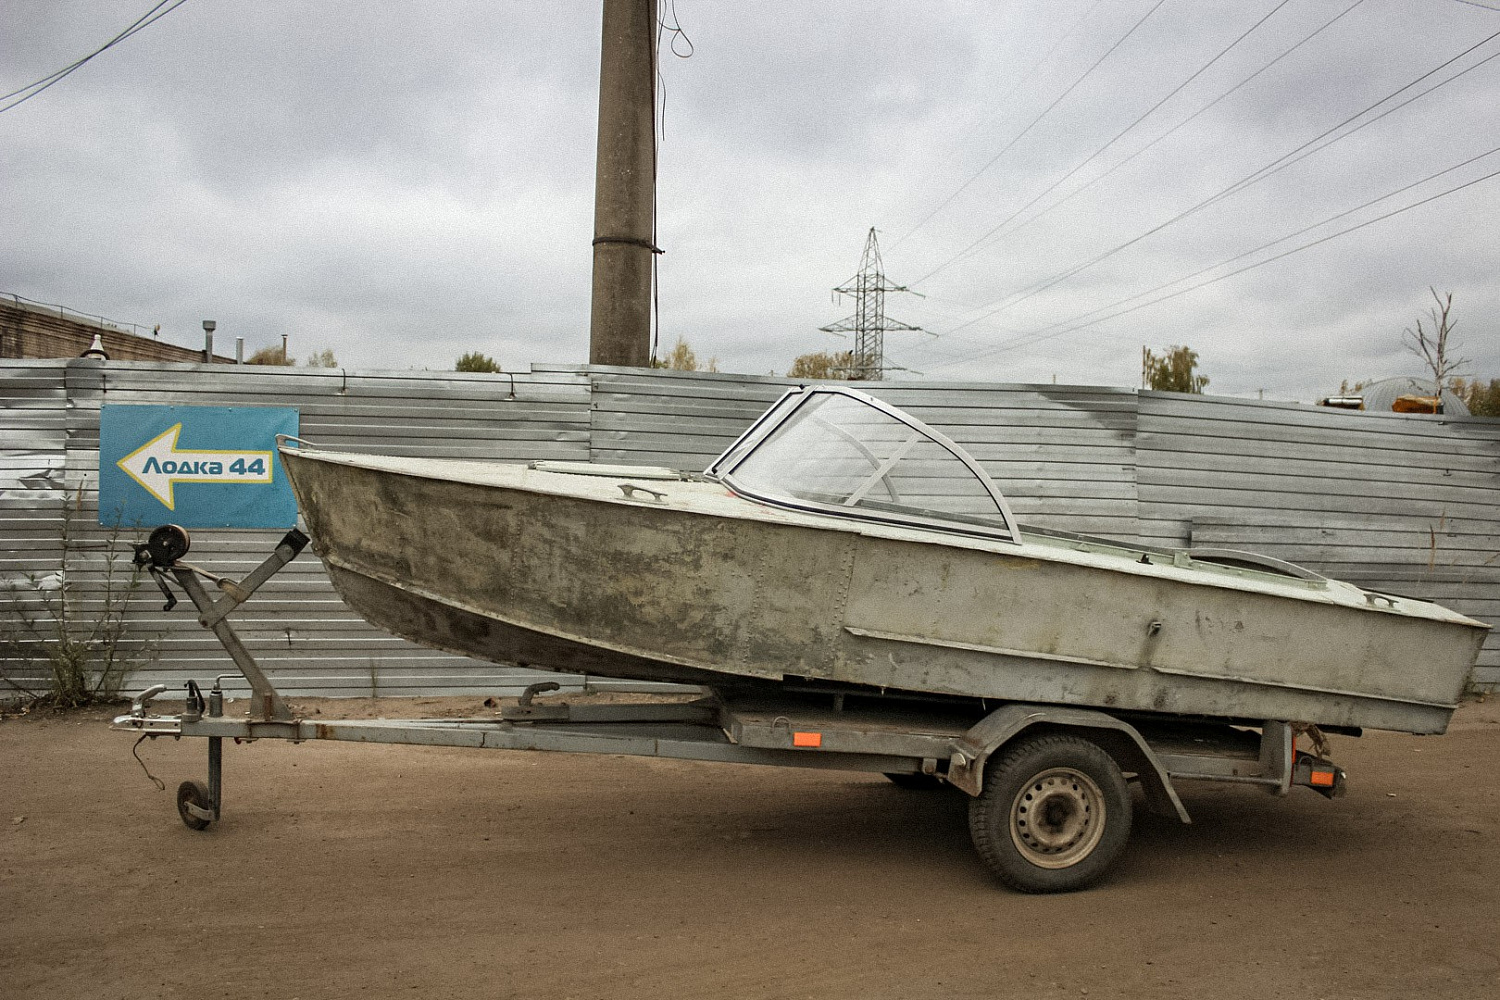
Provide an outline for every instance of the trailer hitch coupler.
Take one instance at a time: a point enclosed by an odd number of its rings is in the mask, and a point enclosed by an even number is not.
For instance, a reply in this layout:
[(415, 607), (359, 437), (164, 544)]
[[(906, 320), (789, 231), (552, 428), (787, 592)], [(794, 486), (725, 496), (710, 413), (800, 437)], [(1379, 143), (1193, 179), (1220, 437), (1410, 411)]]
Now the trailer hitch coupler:
[(132, 701), (130, 708), (130, 715), (135, 718), (145, 718), (150, 701), (167, 690), (167, 684), (156, 684), (137, 695)]

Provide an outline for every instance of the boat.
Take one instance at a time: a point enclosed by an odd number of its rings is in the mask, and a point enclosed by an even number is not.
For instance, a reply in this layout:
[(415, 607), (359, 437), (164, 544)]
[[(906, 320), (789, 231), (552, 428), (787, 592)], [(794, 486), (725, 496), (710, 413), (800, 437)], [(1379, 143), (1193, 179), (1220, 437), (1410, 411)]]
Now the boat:
[(542, 461), (518, 464), (341, 453), (287, 437), (277, 444), (314, 546), (343, 599), (369, 622), (422, 645), (492, 661), (560, 672), (701, 685), (723, 691), (825, 691), (989, 706), (1003, 701), (1088, 706), (1109, 711), (1237, 721), (1293, 720), (1326, 728), (1442, 733), (1462, 695), (1488, 626), (1430, 602), (1361, 588), (1279, 560), (1221, 548), (1175, 550), (1019, 525), (1000, 489), (971, 456), (933, 427), (867, 394), (838, 385), (792, 388), (701, 474), (649, 467)]

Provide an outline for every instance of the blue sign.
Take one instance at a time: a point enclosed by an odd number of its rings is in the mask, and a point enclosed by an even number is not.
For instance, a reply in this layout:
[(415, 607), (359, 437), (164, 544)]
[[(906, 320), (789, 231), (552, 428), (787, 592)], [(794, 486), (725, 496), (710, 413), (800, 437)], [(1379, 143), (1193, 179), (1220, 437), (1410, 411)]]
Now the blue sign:
[(295, 408), (134, 405), (105, 405), (100, 413), (99, 514), (101, 525), (123, 524), (149, 527), (168, 522), (191, 528), (288, 528), (296, 525), (297, 504), (275, 446), (276, 434), (297, 435), (300, 416)]

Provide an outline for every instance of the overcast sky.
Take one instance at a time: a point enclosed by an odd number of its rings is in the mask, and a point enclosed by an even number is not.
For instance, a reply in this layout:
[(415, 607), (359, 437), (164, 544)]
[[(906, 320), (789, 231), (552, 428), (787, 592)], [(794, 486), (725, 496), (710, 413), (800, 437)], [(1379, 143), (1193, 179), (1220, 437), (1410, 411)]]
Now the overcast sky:
[[(817, 330), (854, 310), (829, 292), (855, 274), (868, 228), (879, 230), (887, 277), (926, 296), (889, 295), (888, 314), (934, 333), (889, 333), (887, 357), (926, 378), (1138, 385), (1141, 346), (1196, 348), (1212, 392), (1310, 401), (1350, 380), (1421, 372), (1400, 337), (1432, 304), (1429, 286), (1453, 295), (1457, 347), (1477, 375), (1500, 378), (1500, 176), (1500, 93), (1500, 0), (1020, 0), (986, 3), (675, 3), (693, 55), (660, 60), (665, 92), (659, 194), (661, 331), (667, 346), (679, 336), (726, 371), (783, 374), (797, 354), (851, 346)], [(587, 360), (600, 5), (596, 3), (190, 1), (35, 97), (0, 114), (0, 291), (148, 327), (183, 345), (201, 345), (201, 319), (216, 319), (221, 350), (243, 335), (250, 351), (288, 337), (297, 356), (330, 347), (349, 368), (449, 368), (463, 351), (483, 350), (508, 367)], [(0, 41), (0, 89), (11, 92), (89, 53), (147, 11), (154, 0), (10, 0)], [(1153, 304), (1152, 300), (1431, 198), (1435, 199), (1267, 264)], [(1163, 227), (1175, 217), (1276, 164), (1283, 168)]]

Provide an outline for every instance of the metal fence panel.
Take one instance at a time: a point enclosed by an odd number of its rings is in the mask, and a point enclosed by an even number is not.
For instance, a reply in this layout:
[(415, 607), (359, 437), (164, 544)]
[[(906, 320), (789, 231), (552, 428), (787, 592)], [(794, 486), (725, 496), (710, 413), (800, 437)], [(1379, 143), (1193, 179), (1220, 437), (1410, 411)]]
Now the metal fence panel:
[[(299, 409), (301, 435), (321, 445), (405, 454), (522, 462), (538, 459), (587, 461), (589, 453), (589, 385), (578, 372), (479, 374), (119, 363), (78, 360), (66, 362), (3, 362), (0, 395), (6, 430), (0, 468), (35, 477), (39, 469), (52, 469), (51, 491), (22, 490), (8, 481), (0, 489), (0, 526), (8, 553), (7, 575), (29, 568), (44, 576), (66, 569), (68, 610), (78, 616), (98, 614), (106, 599), (111, 531), (97, 524), (99, 408), (105, 404), (289, 406)], [(316, 558), (295, 560), (234, 617), (237, 630), (274, 682), (288, 695), (514, 692), (537, 679), (559, 679), (576, 688), (586, 681), (456, 657), (400, 640), (363, 622), (340, 601)], [(158, 591), (148, 583), (129, 595), (130, 640), (156, 649), (156, 661), (132, 674), (125, 690), (134, 692), (157, 682), (179, 688), (188, 677), (201, 681), (232, 667), (214, 638), (181, 609), (164, 613)], [(281, 535), (276, 531), (200, 531), (194, 533), (193, 559), (229, 577), (241, 577), (266, 557)], [(61, 541), (63, 487), (73, 499), (66, 552)], [(136, 529), (117, 537), (116, 565), (127, 557)], [(236, 675), (229, 684), (230, 693), (246, 688)]]
[[(1486, 622), (1500, 616), (1500, 421), (1340, 411), (1290, 404), (1142, 392), (1137, 453), (1142, 533), (1164, 544), (1237, 548), (1262, 552), (1365, 587), (1434, 600)], [(1473, 684), (1486, 688), (1500, 685), (1500, 634), (1491, 633), (1478, 661)]]
[(67, 400), (63, 383), (64, 361), (7, 361), (0, 365), (0, 617), (0, 642), (6, 643), (2, 656), (18, 657), (28, 667), (17, 679), (33, 690), (44, 686), (49, 675), (40, 665), (49, 620), (47, 605), (61, 596), (65, 512), (64, 467)]
[[(1485, 621), (1500, 617), (1500, 422), (1350, 413), (1293, 405), (1093, 387), (880, 382), (854, 385), (915, 414), (968, 449), (998, 483), (1023, 523), (1175, 545), (1213, 545), (1265, 552), (1362, 585), (1436, 599)], [(85, 614), (102, 607), (108, 532), (95, 524), (99, 406), (109, 402), (297, 407), (303, 436), (322, 445), (383, 453), (514, 461), (553, 459), (703, 469), (780, 394), (798, 381), (769, 377), (554, 365), (505, 375), (41, 361), (0, 362), (0, 534), (4, 579), (44, 578), (66, 567), (70, 606)], [(235, 616), (239, 630), (278, 685), (291, 694), (422, 694), (514, 691), (536, 679), (585, 680), (507, 668), (437, 652), (396, 639), (364, 623), (341, 603), (315, 559), (293, 562)], [(152, 587), (131, 597), (132, 636), (157, 640), (161, 659), (135, 675), (129, 688), (206, 678), (230, 666), (213, 638), (179, 610), (165, 614)], [(278, 532), (195, 532), (193, 557), (230, 577), (244, 574), (271, 550)], [(1480, 687), (1500, 687), (1500, 637), (1491, 636), (1474, 679)], [(61, 541), (65, 508), (73, 511), (66, 552)]]
[[(1135, 395), (1131, 390), (1097, 387), (875, 382), (848, 384), (905, 410), (945, 434), (971, 453), (1007, 496), (1018, 519), (1025, 523), (1132, 539), (1136, 537), (1136, 491), (1134, 461)], [(784, 391), (803, 382), (783, 378), (592, 368), (594, 412), (593, 460), (702, 470)]]

